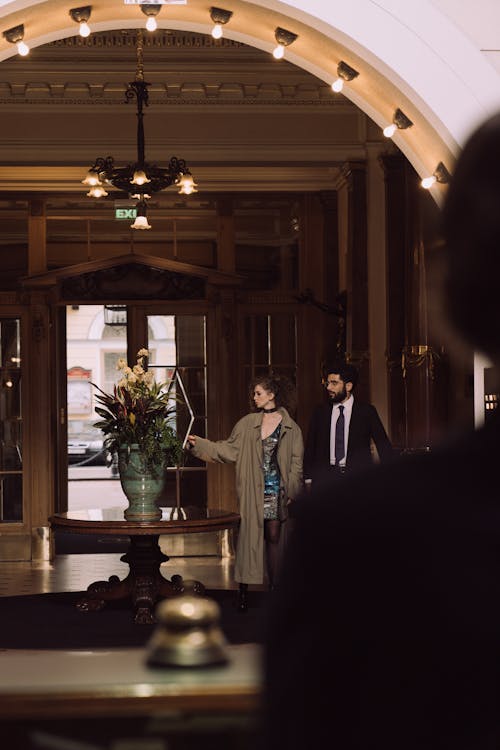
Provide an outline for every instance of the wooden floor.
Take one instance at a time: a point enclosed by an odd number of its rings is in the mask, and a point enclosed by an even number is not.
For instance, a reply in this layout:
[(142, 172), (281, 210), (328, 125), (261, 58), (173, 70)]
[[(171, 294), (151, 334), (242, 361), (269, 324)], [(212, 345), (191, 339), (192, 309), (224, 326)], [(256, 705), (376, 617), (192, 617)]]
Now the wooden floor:
[[(0, 562), (0, 596), (10, 596), (57, 592), (83, 591), (89, 584), (97, 580), (105, 580), (114, 575), (124, 578), (128, 571), (128, 565), (120, 561), (121, 553), (102, 553), (100, 554), (78, 554), (58, 555), (53, 562)], [(188, 579), (194, 579), (202, 581), (206, 588), (233, 589), (237, 587), (233, 579), (234, 558), (230, 557), (205, 556), (203, 557), (173, 557), (161, 566), (162, 574), (168, 578), (177, 573)]]

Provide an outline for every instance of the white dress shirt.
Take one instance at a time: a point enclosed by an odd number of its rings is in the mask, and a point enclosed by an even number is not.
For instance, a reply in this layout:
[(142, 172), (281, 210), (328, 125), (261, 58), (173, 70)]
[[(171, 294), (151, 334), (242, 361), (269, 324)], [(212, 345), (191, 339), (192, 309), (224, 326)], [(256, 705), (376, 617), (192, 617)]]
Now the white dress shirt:
[(335, 466), (335, 438), (336, 424), (340, 413), (339, 410), (339, 405), (344, 407), (344, 437), (345, 445), (344, 456), (339, 463), (340, 466), (346, 466), (348, 440), (349, 434), (349, 428), (354, 400), (352, 394), (343, 402), (334, 404), (332, 410), (330, 436), (330, 464)]

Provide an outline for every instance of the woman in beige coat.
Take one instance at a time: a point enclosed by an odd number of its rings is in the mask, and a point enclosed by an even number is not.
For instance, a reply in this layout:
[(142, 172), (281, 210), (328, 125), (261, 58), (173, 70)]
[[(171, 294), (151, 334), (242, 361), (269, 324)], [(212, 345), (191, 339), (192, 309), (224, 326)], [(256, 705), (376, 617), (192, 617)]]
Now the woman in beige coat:
[(286, 378), (273, 375), (256, 378), (251, 386), (251, 397), (256, 408), (237, 422), (228, 439), (214, 442), (194, 435), (188, 435), (188, 443), (194, 455), (204, 460), (235, 464), (237, 493), (241, 519), (235, 559), (235, 579), (239, 584), (238, 607), (246, 611), (248, 584), (262, 584), (264, 579), (264, 549), (266, 554), (268, 580), (271, 587), (275, 584), (279, 558), (286, 536), (289, 503), (302, 491), (303, 440), (301, 430), (289, 413), (294, 393), (293, 384)]

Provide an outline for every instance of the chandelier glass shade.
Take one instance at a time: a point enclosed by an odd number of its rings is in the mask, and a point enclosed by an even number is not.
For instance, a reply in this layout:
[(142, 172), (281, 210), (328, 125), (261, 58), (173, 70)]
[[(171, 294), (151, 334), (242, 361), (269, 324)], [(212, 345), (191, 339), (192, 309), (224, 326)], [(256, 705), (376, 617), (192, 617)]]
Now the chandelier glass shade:
[(117, 166), (112, 156), (98, 157), (90, 167), (86, 176), (82, 183), (90, 188), (87, 196), (97, 198), (108, 195), (106, 188), (111, 186), (128, 194), (129, 198), (139, 200), (140, 215), (146, 219), (146, 226), (131, 226), (135, 228), (150, 228), (147, 219), (146, 202), (152, 195), (173, 185), (177, 186), (180, 194), (190, 194), (197, 191), (195, 182), (185, 160), (173, 156), (165, 168), (147, 162), (145, 157), (144, 114), (144, 107), (148, 105), (148, 88), (151, 84), (144, 81), (143, 58), (143, 32), (139, 28), (136, 41), (137, 67), (135, 80), (128, 84), (125, 94), (125, 102), (135, 99), (137, 104), (137, 157), (136, 161), (123, 167)]

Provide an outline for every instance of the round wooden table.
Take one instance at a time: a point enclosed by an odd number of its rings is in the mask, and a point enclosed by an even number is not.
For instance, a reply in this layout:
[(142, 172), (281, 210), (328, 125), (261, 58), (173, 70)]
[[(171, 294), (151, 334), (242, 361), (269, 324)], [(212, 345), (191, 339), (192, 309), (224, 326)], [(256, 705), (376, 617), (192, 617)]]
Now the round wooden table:
[(123, 581), (113, 575), (106, 581), (97, 581), (89, 585), (86, 594), (76, 605), (81, 611), (96, 611), (102, 609), (108, 601), (130, 598), (135, 613), (134, 620), (136, 624), (154, 624), (154, 608), (157, 601), (161, 598), (177, 595), (186, 591), (204, 593), (204, 585), (198, 581), (186, 581), (179, 575), (174, 575), (169, 581), (160, 572), (160, 565), (170, 558), (160, 550), (158, 541), (160, 535), (195, 533), (221, 530), (238, 527), (240, 519), (239, 514), (225, 510), (216, 510), (186, 506), (162, 509), (162, 519), (155, 521), (125, 521), (123, 508), (91, 509), (54, 514), (49, 520), (52, 529), (75, 534), (123, 537), (127, 535), (130, 539), (129, 549), (120, 559), (129, 564), (129, 573)]

